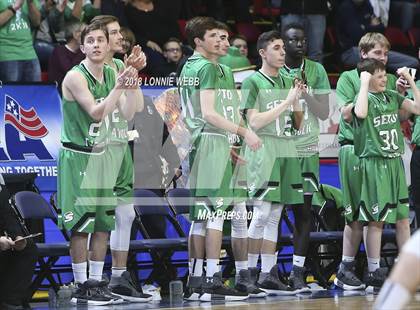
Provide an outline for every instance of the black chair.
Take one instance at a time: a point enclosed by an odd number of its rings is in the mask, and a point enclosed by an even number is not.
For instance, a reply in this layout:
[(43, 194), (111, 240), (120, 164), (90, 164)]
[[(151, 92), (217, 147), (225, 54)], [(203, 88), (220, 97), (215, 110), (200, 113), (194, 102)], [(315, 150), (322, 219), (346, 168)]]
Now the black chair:
[(192, 199), (190, 190), (185, 188), (175, 188), (170, 190), (169, 190), (166, 195), (169, 205), (173, 212), (175, 216), (184, 214), (188, 214), (190, 212), (189, 210)]
[[(137, 240), (133, 242), (140, 241), (148, 241), (149, 249), (149, 253), (153, 259), (154, 267), (148, 279), (160, 278), (163, 269), (168, 278), (176, 278), (176, 270), (171, 261), (171, 257), (174, 251), (186, 250), (188, 246), (188, 242), (185, 234), (176, 218), (172, 213), (165, 199), (156, 195), (155, 193), (149, 190), (141, 189), (134, 190), (134, 209), (136, 213), (136, 217), (135, 221), (141, 234), (145, 240)], [(145, 218), (152, 216), (159, 216), (165, 218), (173, 227), (178, 235), (176, 238), (151, 239), (150, 233), (146, 228), (143, 222)], [(186, 265), (185, 262), (182, 266)]]
[[(11, 201), (12, 208), (15, 212), (24, 231), (28, 234), (30, 233), (25, 223), (26, 220), (36, 220), (51, 219), (56, 225), (58, 220), (57, 214), (54, 210), (45, 200), (40, 194), (29, 191), (21, 191), (12, 196)], [(31, 292), (34, 293), (38, 287), (40, 287), (45, 278), (47, 279), (52, 287), (57, 291), (62, 283), (59, 273), (57, 273), (59, 284), (54, 278), (52, 272), (52, 268), (54, 265), (62, 255), (68, 255), (69, 243), (49, 244), (41, 243), (36, 245), (38, 246), (38, 259), (39, 269), (31, 285)], [(62, 231), (64, 237), (69, 236)]]

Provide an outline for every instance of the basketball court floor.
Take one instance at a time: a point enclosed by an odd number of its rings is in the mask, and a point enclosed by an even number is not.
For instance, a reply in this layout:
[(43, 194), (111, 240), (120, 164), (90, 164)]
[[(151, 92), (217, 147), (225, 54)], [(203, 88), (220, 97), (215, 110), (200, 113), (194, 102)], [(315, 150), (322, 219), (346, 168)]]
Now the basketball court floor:
[[(296, 296), (278, 297), (253, 298), (243, 302), (171, 302), (167, 298), (160, 301), (142, 304), (123, 304), (119, 305), (95, 307), (77, 306), (69, 307), (64, 309), (93, 309), (98, 310), (113, 309), (117, 310), (168, 309), (213, 309), (217, 310), (222, 308), (243, 310), (247, 309), (251, 310), (265, 310), (284, 309), (288, 310), (295, 309), (318, 309), (327, 310), (334, 309), (347, 310), (372, 309), (375, 300), (377, 296), (373, 294), (362, 291), (358, 292), (349, 292), (338, 290), (325, 290), (309, 293), (311, 294), (301, 294)], [(413, 310), (420, 309), (420, 293), (417, 293), (405, 309)], [(33, 303), (31, 308), (38, 310), (50, 309), (47, 303)]]

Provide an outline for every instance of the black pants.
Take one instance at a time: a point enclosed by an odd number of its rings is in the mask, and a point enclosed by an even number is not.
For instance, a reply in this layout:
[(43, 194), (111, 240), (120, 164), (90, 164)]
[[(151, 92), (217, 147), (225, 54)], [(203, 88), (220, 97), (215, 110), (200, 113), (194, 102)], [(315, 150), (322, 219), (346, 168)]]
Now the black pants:
[(37, 259), (37, 247), (32, 241), (28, 241), (24, 250), (20, 251), (0, 251), (0, 301), (11, 304), (19, 305), (26, 301), (28, 301), (31, 296), (29, 296), (29, 288), (31, 284)]

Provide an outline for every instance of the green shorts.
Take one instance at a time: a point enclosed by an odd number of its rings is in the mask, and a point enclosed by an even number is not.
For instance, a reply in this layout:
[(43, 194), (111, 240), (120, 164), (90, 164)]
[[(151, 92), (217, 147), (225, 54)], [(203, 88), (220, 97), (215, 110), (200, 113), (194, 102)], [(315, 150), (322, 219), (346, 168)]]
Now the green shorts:
[(344, 213), (345, 220), (347, 224), (359, 219), (359, 210), (360, 196), (362, 185), (362, 175), (360, 171), (360, 160), (354, 153), (354, 145), (345, 145), (339, 148), (339, 164), (340, 180), (343, 197)]
[(190, 211), (190, 220), (205, 220), (215, 212), (220, 212), (226, 210), (233, 200), (233, 189), (231, 185), (232, 177), (232, 162), (230, 156), (230, 146), (227, 140), (226, 136), (220, 134), (202, 133), (194, 142), (193, 148), (190, 153), (190, 177), (189, 175), (190, 189), (195, 201), (191, 204)]
[(61, 210), (61, 217), (59, 221), (60, 226), (69, 231), (89, 233), (100, 231), (110, 231), (114, 229), (115, 223), (115, 216), (116, 198), (111, 188), (107, 187), (104, 181), (110, 178), (109, 170), (107, 169), (105, 152), (100, 154), (91, 153), (93, 154), (77, 152), (67, 149), (60, 149), (58, 165), (58, 205)]
[(394, 223), (398, 220), (408, 218), (409, 210), (408, 193), (403, 165), (401, 157), (389, 159), (385, 158), (360, 158), (360, 165), (362, 177), (361, 197), (359, 215), (359, 220), (367, 222), (379, 222)]
[(301, 169), (294, 144), (292, 140), (278, 138), (266, 135), (262, 135), (262, 147), (255, 152), (246, 147), (245, 152), (245, 158), (247, 162), (247, 173), (248, 179), (249, 195), (255, 199), (271, 202), (286, 204), (303, 204), (302, 186)]
[(118, 198), (121, 202), (127, 204), (132, 203), (133, 191), (133, 162), (131, 152), (128, 143), (121, 143), (119, 144), (109, 144), (106, 151), (107, 165), (107, 169), (112, 170), (113, 177), (111, 183), (109, 184), (109, 188), (113, 188)]
[[(233, 175), (231, 185), (233, 189), (233, 199), (234, 199), (233, 203), (236, 204), (247, 201), (248, 199), (247, 165), (246, 164), (240, 165), (242, 164), (233, 164), (232, 169), (233, 167)], [(241, 147), (240, 149), (235, 149), (244, 160), (245, 158), (245, 147)]]
[(319, 190), (319, 152), (308, 157), (299, 157), (299, 161), (301, 166), (302, 173), (302, 177), (303, 193), (306, 194), (312, 194)]

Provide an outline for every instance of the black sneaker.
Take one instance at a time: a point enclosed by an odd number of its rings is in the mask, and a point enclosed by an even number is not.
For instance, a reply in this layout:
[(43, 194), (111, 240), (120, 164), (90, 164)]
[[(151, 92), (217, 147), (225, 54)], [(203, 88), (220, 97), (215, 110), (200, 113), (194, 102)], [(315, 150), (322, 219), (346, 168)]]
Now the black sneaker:
[(365, 289), (365, 284), (356, 276), (354, 272), (355, 268), (355, 262), (341, 262), (339, 269), (334, 280), (334, 284), (344, 290), (358, 290)]
[(235, 289), (240, 292), (248, 293), (250, 297), (254, 297), (258, 298), (267, 296), (267, 293), (257, 287), (254, 282), (252, 282), (251, 278), (251, 274), (250, 270), (246, 269), (244, 269), (239, 271), (239, 275), (237, 276), (235, 280), (236, 284), (235, 285)]
[(379, 268), (373, 272), (368, 272), (366, 273), (364, 281), (365, 279), (366, 286), (371, 286), (375, 288), (377, 288), (382, 287), (382, 286), (386, 279), (388, 270), (386, 269), (388, 268)]
[(248, 298), (248, 293), (240, 292), (234, 289), (228, 287), (224, 285), (222, 281), (221, 272), (217, 272), (219, 273), (215, 273), (213, 277), (205, 277), (202, 285), (203, 293), (200, 298), (201, 301), (239, 301), (244, 300)]
[(142, 288), (136, 284), (132, 279), (130, 274), (128, 271), (124, 271), (121, 275), (121, 277), (112, 277), (110, 282), (109, 287), (113, 295), (115, 295), (121, 298), (126, 301), (133, 303), (139, 303), (148, 302), (152, 300), (153, 296), (148, 294), (143, 293)]
[(293, 265), (292, 270), (289, 277), (289, 285), (295, 293), (299, 293), (312, 292), (306, 283), (305, 270), (305, 268), (304, 267), (300, 267)]
[(77, 289), (72, 295), (70, 302), (71, 304), (78, 305), (104, 306), (113, 304), (114, 299), (109, 296), (105, 295), (101, 289), (99, 289), (99, 281), (89, 279), (83, 283), (78, 285)]
[(202, 281), (203, 277), (201, 276), (192, 276), (190, 275), (187, 282), (186, 289), (183, 296), (184, 299), (190, 301), (199, 301), (202, 293)]
[(258, 279), (259, 269), (256, 267), (249, 267), (248, 269), (250, 272), (250, 279), (253, 284), (256, 284)]
[(105, 275), (103, 275), (103, 277), (101, 281), (99, 281), (98, 288), (99, 291), (105, 296), (107, 296), (113, 299), (113, 304), (119, 304), (124, 303), (124, 301), (121, 297), (116, 295), (112, 293), (109, 287), (109, 281), (107, 276)]
[(264, 291), (269, 295), (276, 295), (278, 296), (293, 295), (297, 293), (280, 281), (278, 274), (278, 266), (276, 263), (271, 269), (269, 273), (265, 273), (261, 272), (259, 278), (257, 285), (260, 289)]

